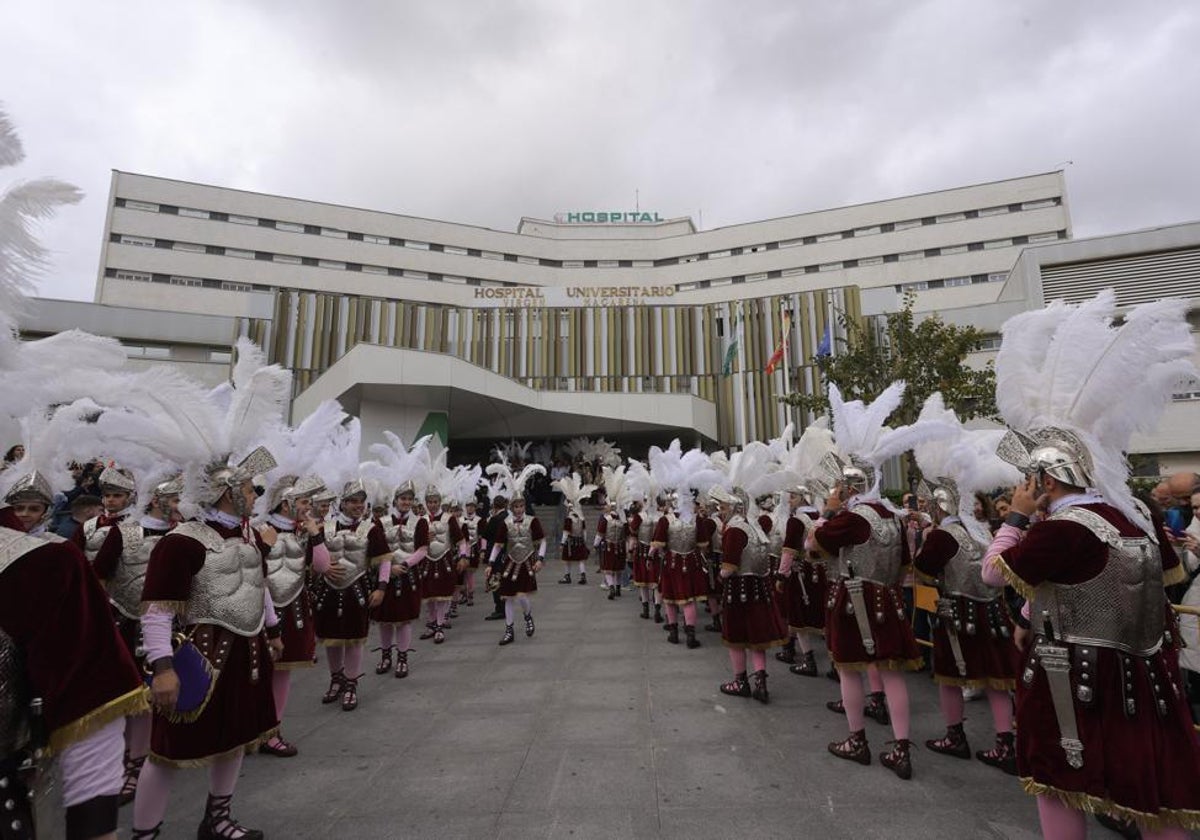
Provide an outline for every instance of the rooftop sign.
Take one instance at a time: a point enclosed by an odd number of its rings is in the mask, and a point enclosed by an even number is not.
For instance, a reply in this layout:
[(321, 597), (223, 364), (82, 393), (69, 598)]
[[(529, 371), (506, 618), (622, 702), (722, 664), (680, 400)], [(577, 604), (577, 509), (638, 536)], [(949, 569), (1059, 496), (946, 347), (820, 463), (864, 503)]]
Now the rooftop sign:
[(505, 308), (580, 307), (618, 307), (660, 305), (670, 303), (676, 292), (675, 286), (604, 286), (544, 287), (530, 286), (508, 287), (478, 287), (473, 290), (475, 304)]
[(555, 222), (566, 224), (640, 224), (662, 222), (666, 221), (656, 212), (636, 211), (572, 211), (556, 214), (554, 218)]

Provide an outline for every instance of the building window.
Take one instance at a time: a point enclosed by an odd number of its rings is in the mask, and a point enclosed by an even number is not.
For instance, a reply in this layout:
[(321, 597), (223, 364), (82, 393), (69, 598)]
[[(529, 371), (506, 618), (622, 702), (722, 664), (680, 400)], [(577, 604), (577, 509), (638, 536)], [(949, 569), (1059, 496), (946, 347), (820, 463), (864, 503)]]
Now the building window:
[(1009, 211), (1008, 205), (998, 206), (982, 209), (977, 212), (980, 217), (986, 217), (1007, 214)]
[(209, 363), (220, 364), (230, 364), (232, 361), (232, 352), (228, 350), (214, 350), (208, 350), (208, 359)]
[(779, 249), (788, 248), (799, 246), (803, 244), (803, 238), (799, 239), (795, 239), (780, 241), (778, 245)]
[(348, 235), (346, 231), (337, 229), (322, 227), (320, 230), (320, 235), (326, 237), (344, 239), (348, 238)]
[(170, 348), (166, 346), (129, 344), (123, 346), (127, 357), (161, 360), (171, 358), (171, 353)]
[(576, 269), (583, 268), (584, 264), (582, 260), (563, 260), (563, 267), (566, 268)]
[(972, 281), (970, 276), (962, 276), (958, 277), (945, 278), (944, 286), (948, 288), (966, 286), (971, 285)]
[(873, 257), (867, 257), (859, 260), (859, 266), (866, 266), (879, 265), (883, 263), (883, 256), (875, 256)]
[(968, 247), (965, 243), (961, 245), (948, 246), (941, 248), (941, 255), (951, 255), (965, 253), (968, 251)]
[(934, 218), (937, 224), (946, 223), (960, 221), (965, 219), (965, 214), (961, 212), (951, 213), (938, 215)]
[(1028, 240), (1030, 244), (1051, 241), (1055, 241), (1059, 238), (1057, 232), (1046, 232), (1029, 236)]
[[(516, 261), (518, 264), (527, 265), (539, 265), (538, 259), (533, 257), (517, 255)], [(615, 260), (614, 263), (615, 268)]]
[(445, 275), (442, 278), (443, 282), (451, 283), (461, 285), (467, 285), (467, 278), (461, 276)]
[(987, 275), (987, 282), (991, 283), (994, 282), (1005, 282), (1008, 276), (1008, 272), (994, 272)]
[(712, 252), (708, 253), (709, 259), (716, 259), (723, 258), (731, 256), (731, 251), (728, 249), (720, 251)]
[(1012, 238), (993, 240), (982, 243), (984, 250), (988, 250), (1009, 247), (1013, 244)]
[(183, 242), (175, 242), (172, 247), (172, 250), (193, 253), (200, 253), (202, 254), (206, 252), (205, 246), (200, 244)]
[(256, 259), (255, 251), (231, 248), (226, 248), (225, 253), (226, 256), (244, 259)]
[(878, 234), (881, 232), (880, 226), (876, 225), (862, 228), (856, 228), (853, 232), (855, 237), (868, 236)]
[(1022, 210), (1033, 210), (1054, 207), (1059, 202), (1055, 197), (1046, 199), (1023, 202), (1020, 206)]
[[(273, 254), (272, 257), (272, 261), (280, 264), (297, 265), (302, 264), (302, 258), (293, 255)], [(240, 252), (243, 253), (252, 253), (250, 252)], [(230, 252), (227, 248), (227, 254)]]
[(230, 223), (253, 226), (258, 226), (258, 219), (255, 217), (251, 217), (233, 214), (229, 214), (228, 219)]
[(321, 268), (340, 270), (345, 270), (346, 266), (345, 262), (334, 260), (318, 260), (317, 265)]
[(159, 212), (159, 205), (156, 203), (132, 200), (125, 200), (125, 207), (129, 209), (150, 212)]
[(385, 236), (370, 234), (363, 234), (363, 238), (362, 241), (369, 243), (387, 245), (389, 244), (389, 237)]
[(499, 261), (504, 261), (504, 255), (500, 253), (488, 251), (481, 251), (480, 256), (481, 258)]
[(652, 268), (654, 264), (652, 260), (632, 260), (631, 267), (636, 268)]
[(844, 235), (840, 232), (835, 233), (831, 233), (820, 235), (816, 237), (816, 243), (823, 243), (841, 240)]
[(444, 253), (453, 255), (464, 256), (468, 255), (467, 249), (459, 246), (450, 246), (448, 245), (443, 248)]
[(406, 239), (404, 245), (407, 248), (418, 250), (428, 251), (430, 248), (429, 243)]
[(220, 285), (220, 289), (227, 291), (244, 292), (252, 292), (253, 289), (251, 284), (240, 283), (228, 281), (221, 281)]
[(909, 261), (921, 259), (925, 256), (923, 251), (913, 251), (899, 254), (899, 261)]
[(387, 268), (381, 266), (364, 264), (362, 267), (362, 272), (367, 273), (381, 275), (386, 275), (388, 272)]
[(178, 210), (178, 215), (183, 217), (209, 220), (210, 216), (208, 211), (199, 209), (180, 207)]
[(843, 266), (842, 262), (832, 262), (819, 265), (819, 272), (831, 271), (840, 270)]
[(120, 237), (120, 244), (151, 248), (155, 247), (155, 239), (151, 237), (145, 237), (122, 234)]
[(894, 231), (900, 231), (919, 227), (923, 224), (920, 219), (912, 219), (903, 221), (894, 223)]
[(168, 280), (169, 284), (178, 286), (203, 287), (203, 280), (199, 278), (175, 275), (171, 275)]
[(303, 224), (283, 221), (277, 221), (275, 225), (276, 229), (284, 232), (301, 233), (305, 233), (305, 227)]
[(919, 281), (907, 284), (903, 288), (914, 291), (924, 291), (930, 288), (930, 281)]
[(114, 275), (115, 279), (131, 281), (148, 282), (152, 282), (152, 275), (148, 273), (117, 270)]
[(976, 346), (976, 351), (995, 351), (1000, 348), (1002, 338), (998, 335), (986, 336), (980, 339)]

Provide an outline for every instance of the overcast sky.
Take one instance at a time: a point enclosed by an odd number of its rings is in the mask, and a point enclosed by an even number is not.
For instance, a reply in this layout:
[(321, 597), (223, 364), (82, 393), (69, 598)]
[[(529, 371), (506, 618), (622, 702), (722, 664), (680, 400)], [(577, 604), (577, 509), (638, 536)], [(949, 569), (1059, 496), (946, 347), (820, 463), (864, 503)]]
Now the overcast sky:
[(112, 168), (512, 230), (522, 215), (547, 218), (561, 210), (631, 206), (639, 189), (642, 207), (667, 217), (688, 215), (706, 228), (1065, 168), (1076, 237), (1200, 219), (1200, 2), (898, 0), (891, 2), (637, 0), (485, 2), (369, 0), (289, 0), (285, 2), (118, 2), (30, 0), (6, 4), (0, 27), (0, 98), (24, 139), (28, 160), (0, 178), (57, 175), (85, 189), (86, 199), (45, 226), (43, 240), (56, 252), (54, 269), (40, 283), (45, 297), (92, 297)]

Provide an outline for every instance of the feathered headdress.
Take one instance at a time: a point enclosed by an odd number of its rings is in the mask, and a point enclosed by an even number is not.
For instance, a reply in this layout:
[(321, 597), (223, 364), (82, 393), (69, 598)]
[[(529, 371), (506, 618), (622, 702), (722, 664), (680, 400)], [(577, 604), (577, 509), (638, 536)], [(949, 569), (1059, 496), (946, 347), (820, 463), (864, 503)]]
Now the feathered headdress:
[(609, 504), (615, 506), (616, 510), (623, 516), (625, 511), (633, 500), (630, 493), (626, 468), (622, 466), (613, 467), (603, 466), (602, 473), (606, 499)]
[(317, 457), (309, 471), (319, 477), (330, 494), (336, 497), (341, 495), (344, 488), (359, 479), (359, 458), (361, 443), (361, 426), (358, 418), (352, 417), (331, 430), (329, 442)]
[(646, 465), (636, 460), (630, 460), (626, 473), (626, 487), (628, 495), (631, 501), (653, 502), (659, 496), (660, 488), (654, 480)]
[(552, 482), (552, 488), (562, 494), (569, 508), (579, 512), (581, 508), (582, 501), (597, 490), (597, 486), (593, 484), (582, 484), (580, 474), (573, 473)]
[[(315, 476), (314, 466), (328, 447), (341, 437), (342, 427), (350, 419), (337, 400), (325, 400), (295, 428), (282, 429), (271, 439), (264, 442), (278, 464), (265, 475), (267, 490), (256, 505), (257, 513), (264, 514), (270, 512), (284, 500), (285, 494), (304, 476)], [(311, 481), (306, 483), (308, 491), (315, 492), (320, 489)]]
[(474, 503), (476, 499), (476, 491), (481, 482), (483, 471), (479, 465), (465, 466), (460, 465), (453, 469), (453, 477), (446, 495), (447, 504), (465, 505), (469, 502)]
[(383, 431), (384, 443), (371, 444), (367, 450), (375, 459), (361, 464), (361, 475), (370, 497), (374, 503), (389, 504), (403, 491), (410, 491), (415, 496), (422, 491), (428, 480), (432, 460), (429, 453), (428, 445), (432, 436), (427, 435), (415, 441), (411, 447), (406, 447), (402, 439), (391, 431)]
[[(494, 477), (499, 484), (488, 487), (493, 499), (497, 496), (504, 496), (511, 502), (518, 498), (523, 498), (526, 484), (533, 475), (546, 473), (545, 467), (539, 464), (529, 464), (524, 467), (519, 474), (514, 474), (506, 461), (499, 463), (490, 464), (486, 469), (487, 474)], [(493, 486), (496, 492), (491, 492)]]
[(1175, 390), (1198, 377), (1191, 359), (1196, 347), (1186, 318), (1187, 302), (1176, 299), (1165, 299), (1135, 307), (1126, 313), (1123, 325), (1115, 326), (1116, 298), (1111, 288), (1078, 306), (1054, 302), (1044, 309), (1011, 317), (1002, 328), (1002, 344), (996, 360), (997, 407), (1012, 432), (1001, 441), (1000, 456), (1025, 472), (1044, 470), (1076, 486), (1089, 486), (1100, 492), (1107, 501), (1150, 534), (1152, 527), (1127, 486), (1129, 470), (1125, 455), (1134, 433), (1152, 431)]
[(719, 469), (714, 468), (709, 457), (697, 447), (683, 453), (679, 439), (674, 439), (665, 451), (654, 445), (649, 450), (650, 471), (652, 479), (664, 491), (678, 491), (677, 510), (681, 519), (690, 520), (695, 514), (692, 493), (706, 494), (711, 487), (722, 480), (723, 475)]
[(1017, 469), (999, 458), (995, 450), (1005, 430), (993, 429), (969, 430), (962, 425), (954, 411), (946, 407), (940, 393), (935, 393), (925, 402), (920, 417), (927, 420), (934, 420), (957, 427), (957, 431), (946, 438), (914, 446), (914, 456), (923, 475), (923, 485), (917, 489), (926, 498), (940, 497), (954, 503), (955, 510), (949, 511), (961, 519), (963, 525), (976, 541), (986, 546), (992, 537), (986, 525), (973, 516), (974, 494), (983, 491), (991, 491), (1001, 487), (1012, 487), (1020, 481), (1021, 475)]
[(799, 494), (814, 504), (828, 496), (836, 482), (829, 482), (830, 476), (825, 475), (822, 466), (830, 456), (836, 453), (836, 446), (826, 418), (822, 417), (807, 427), (796, 444), (789, 449), (783, 462), (783, 470), (794, 482), (788, 489)]

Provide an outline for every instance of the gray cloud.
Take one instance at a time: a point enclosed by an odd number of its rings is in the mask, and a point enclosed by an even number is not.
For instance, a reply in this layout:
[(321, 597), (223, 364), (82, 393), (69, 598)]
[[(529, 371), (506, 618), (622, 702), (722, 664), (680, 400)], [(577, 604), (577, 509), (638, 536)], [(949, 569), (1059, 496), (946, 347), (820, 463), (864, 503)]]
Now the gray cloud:
[(1200, 9), (1187, 0), (1144, 6), (1113, 1), (1044, 3), (1029, 0), (821, 3), (753, 2), (390, 2), (233, 2), (100, 4), (45, 0), (11, 15), (0, 38), (0, 77), (13, 83), (0, 92), (30, 151), (18, 175), (54, 174), (82, 186), (88, 198), (47, 225), (44, 238), (57, 254), (55, 270), (41, 284), (44, 295), (92, 296), (111, 168), (512, 229), (521, 215), (547, 217), (559, 209), (630, 204), (639, 189), (642, 205), (669, 215), (691, 215), (711, 227), (1049, 170), (1068, 161), (1067, 180), (1075, 233), (1082, 236), (1195, 219), (1200, 170), (1193, 161), (1198, 131), (1194, 92), (1200, 87)]

